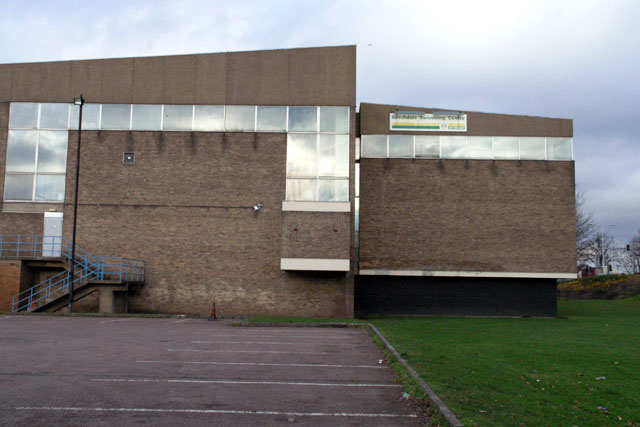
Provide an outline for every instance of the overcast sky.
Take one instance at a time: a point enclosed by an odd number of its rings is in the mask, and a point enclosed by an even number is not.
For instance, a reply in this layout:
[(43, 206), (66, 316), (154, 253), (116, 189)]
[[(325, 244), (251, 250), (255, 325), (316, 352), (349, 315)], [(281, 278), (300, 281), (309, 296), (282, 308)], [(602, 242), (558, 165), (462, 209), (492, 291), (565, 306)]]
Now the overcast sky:
[(597, 224), (624, 244), (640, 227), (640, 0), (523, 1), (355, 1), (301, 0), (279, 1), (189, 1), (185, 0), (119, 1), (2, 1), (0, 19), (0, 63), (176, 54), (357, 44), (357, 103), (364, 101), (463, 110), (573, 118), (577, 184), (586, 192), (586, 210), (593, 212)]

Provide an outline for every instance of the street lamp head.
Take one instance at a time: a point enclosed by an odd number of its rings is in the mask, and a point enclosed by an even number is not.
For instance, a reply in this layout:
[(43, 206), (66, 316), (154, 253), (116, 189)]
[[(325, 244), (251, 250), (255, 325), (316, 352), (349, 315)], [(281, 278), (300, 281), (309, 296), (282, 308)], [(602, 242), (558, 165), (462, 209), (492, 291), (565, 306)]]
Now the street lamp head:
[(84, 99), (82, 95), (78, 98), (74, 98), (74, 104), (80, 106), (82, 106), (84, 103)]

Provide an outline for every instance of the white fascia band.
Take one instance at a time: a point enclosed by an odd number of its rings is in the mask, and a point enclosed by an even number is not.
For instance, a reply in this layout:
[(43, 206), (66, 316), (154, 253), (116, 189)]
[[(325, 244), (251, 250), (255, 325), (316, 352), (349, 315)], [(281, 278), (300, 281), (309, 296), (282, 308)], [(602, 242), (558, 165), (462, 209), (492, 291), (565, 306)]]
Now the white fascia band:
[(413, 270), (399, 270), (377, 269), (359, 269), (359, 275), (373, 275), (396, 276), (421, 276), (444, 277), (458, 277), (513, 278), (535, 278), (558, 279), (577, 279), (577, 273), (550, 273), (542, 272), (538, 273), (520, 272), (485, 272), (463, 271), (435, 271)]
[(346, 272), (349, 271), (350, 263), (350, 259), (327, 259), (305, 258), (281, 258), (281, 270), (315, 271), (342, 271)]
[(319, 212), (351, 212), (351, 206), (350, 202), (325, 202), (303, 201), (282, 201), (282, 211), (296, 211)]

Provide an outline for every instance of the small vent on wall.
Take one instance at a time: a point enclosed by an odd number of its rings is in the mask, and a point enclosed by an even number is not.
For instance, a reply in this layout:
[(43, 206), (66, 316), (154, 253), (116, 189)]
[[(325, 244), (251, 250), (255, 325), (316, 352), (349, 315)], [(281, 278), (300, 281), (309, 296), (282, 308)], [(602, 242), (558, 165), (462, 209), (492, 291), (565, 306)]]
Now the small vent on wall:
[(135, 162), (135, 153), (124, 153), (123, 158), (123, 163), (126, 164), (134, 164)]

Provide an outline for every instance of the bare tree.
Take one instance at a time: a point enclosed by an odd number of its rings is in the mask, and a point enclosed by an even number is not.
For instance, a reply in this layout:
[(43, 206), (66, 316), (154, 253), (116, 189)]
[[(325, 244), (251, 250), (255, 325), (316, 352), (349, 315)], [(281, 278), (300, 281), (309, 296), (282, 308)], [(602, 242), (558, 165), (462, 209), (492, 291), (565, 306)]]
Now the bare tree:
[(604, 267), (609, 265), (618, 260), (614, 240), (607, 232), (599, 231), (595, 235), (589, 242), (587, 250), (587, 261), (598, 267)]
[(622, 258), (621, 262), (623, 267), (628, 274), (640, 274), (640, 228), (635, 236), (631, 240), (623, 252)]
[(594, 225), (593, 222), (593, 214), (585, 212), (585, 192), (579, 189), (576, 193), (576, 238), (577, 260), (580, 265), (591, 260), (591, 250), (593, 242)]

